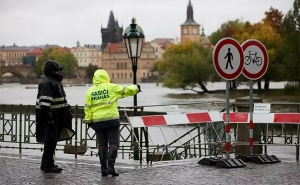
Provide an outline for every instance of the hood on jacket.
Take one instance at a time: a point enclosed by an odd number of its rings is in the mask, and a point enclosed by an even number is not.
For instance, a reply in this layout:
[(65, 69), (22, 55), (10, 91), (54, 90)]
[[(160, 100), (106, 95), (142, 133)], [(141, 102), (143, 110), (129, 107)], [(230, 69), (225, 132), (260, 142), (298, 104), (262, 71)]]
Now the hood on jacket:
[(57, 63), (53, 60), (48, 60), (45, 64), (44, 69), (44, 73), (47, 77), (48, 74), (48, 76), (54, 73), (59, 70), (60, 72), (64, 67), (58, 65), (58, 63)]
[(99, 69), (95, 71), (93, 79), (93, 84), (108, 83), (110, 83), (110, 79), (108, 73), (106, 71), (102, 69)]

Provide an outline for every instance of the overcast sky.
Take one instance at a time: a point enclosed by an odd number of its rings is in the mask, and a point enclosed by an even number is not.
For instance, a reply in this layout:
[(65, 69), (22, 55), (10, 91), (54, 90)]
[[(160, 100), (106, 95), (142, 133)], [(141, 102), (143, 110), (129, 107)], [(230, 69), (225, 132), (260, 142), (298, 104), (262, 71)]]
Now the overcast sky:
[[(12, 46), (15, 42), (17, 46), (28, 46), (50, 44), (55, 44), (68, 47), (75, 47), (78, 40), (81, 45), (88, 44), (101, 44), (101, 26), (106, 28), (108, 23), (109, 14), (112, 10), (115, 17), (124, 29), (131, 23), (131, 18), (135, 17), (138, 25), (140, 25), (144, 31), (146, 37), (146, 41), (150, 41), (156, 38), (173, 38), (180, 37), (180, 25), (185, 22), (188, 0), (0, 0), (0, 45)], [(261, 21), (265, 17), (264, 13), (269, 10), (271, 6), (285, 14), (292, 8), (294, 0), (191, 0), (194, 12), (194, 20), (202, 26), (204, 26), (205, 34), (209, 35), (220, 27), (221, 24), (230, 20), (240, 19), (254, 23)]]

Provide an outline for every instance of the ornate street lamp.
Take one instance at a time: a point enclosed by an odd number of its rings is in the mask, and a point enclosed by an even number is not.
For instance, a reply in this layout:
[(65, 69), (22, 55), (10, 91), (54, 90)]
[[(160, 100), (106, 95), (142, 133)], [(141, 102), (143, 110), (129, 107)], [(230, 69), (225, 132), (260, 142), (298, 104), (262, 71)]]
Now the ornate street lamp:
[[(136, 73), (138, 68), (137, 64), (138, 60), (140, 57), (142, 49), (144, 36), (143, 31), (140, 26), (139, 27), (136, 23), (136, 19), (132, 17), (132, 23), (126, 28), (124, 33), (123, 38), (125, 42), (128, 58), (130, 58), (132, 63), (133, 79), (133, 84), (137, 84)], [(134, 128), (134, 133), (136, 137), (133, 138), (135, 142), (139, 137), (137, 128)], [(138, 150), (134, 150), (134, 160), (139, 160)], [(134, 106), (137, 106), (137, 95), (134, 95)], [(137, 110), (138, 109), (134, 108), (134, 116), (137, 116)]]

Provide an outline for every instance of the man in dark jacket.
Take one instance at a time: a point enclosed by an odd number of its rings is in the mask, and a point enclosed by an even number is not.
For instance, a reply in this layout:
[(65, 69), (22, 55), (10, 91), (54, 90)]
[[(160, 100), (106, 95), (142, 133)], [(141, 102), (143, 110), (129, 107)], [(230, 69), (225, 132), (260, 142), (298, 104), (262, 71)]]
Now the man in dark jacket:
[(57, 64), (54, 60), (50, 60), (45, 64), (44, 71), (45, 77), (39, 85), (36, 103), (36, 141), (44, 143), (44, 150), (42, 158), (41, 166), (41, 170), (45, 173), (58, 173), (63, 170), (56, 165), (55, 166), (53, 155), (58, 141), (67, 140), (71, 139), (75, 133), (72, 129), (72, 115), (70, 111), (70, 107), (67, 101), (65, 92), (63, 86), (61, 82), (63, 78), (60, 74), (60, 71), (64, 68)]

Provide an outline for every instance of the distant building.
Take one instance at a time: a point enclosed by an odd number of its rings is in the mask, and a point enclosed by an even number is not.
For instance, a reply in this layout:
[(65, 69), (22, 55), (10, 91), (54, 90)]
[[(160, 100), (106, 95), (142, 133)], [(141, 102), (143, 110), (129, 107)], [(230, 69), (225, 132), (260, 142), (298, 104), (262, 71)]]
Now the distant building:
[(100, 68), (102, 68), (102, 52), (100, 49), (99, 45), (93, 45), (87, 44), (82, 47), (79, 42), (77, 42), (77, 46), (71, 49), (71, 52), (75, 57), (77, 61), (78, 67), (88, 67), (89, 65), (90, 64), (98, 66)]
[(213, 49), (214, 47), (215, 46), (211, 44), (210, 39), (210, 38), (206, 36), (204, 32), (204, 28), (202, 27), (201, 39), (200, 40), (202, 45), (209, 48)]
[(111, 10), (109, 17), (107, 28), (103, 28), (101, 27), (102, 42), (101, 49), (102, 50), (110, 43), (118, 43), (122, 42), (123, 38), (122, 39), (123, 27), (120, 27), (117, 20), (115, 20), (113, 12)]
[(167, 47), (173, 44), (174, 44), (174, 39), (172, 38), (156, 38), (153, 40), (149, 42), (152, 43), (158, 43), (158, 44), (161, 48), (165, 50)]
[[(133, 82), (133, 78), (132, 65), (131, 61), (128, 57), (124, 41), (119, 43), (112, 43), (108, 44), (106, 48), (103, 50), (102, 57), (103, 68), (107, 71), (110, 77), (112, 82), (119, 83), (125, 83), (129, 84)], [(143, 82), (147, 82), (149, 79), (153, 78), (157, 75), (150, 71), (156, 59), (155, 55), (155, 51), (149, 42), (145, 42), (143, 46), (141, 56), (138, 60), (138, 68), (136, 76), (137, 76), (137, 83)]]
[(22, 65), (22, 57), (26, 56), (26, 52), (27, 53), (35, 47), (18, 46), (15, 44), (12, 46), (4, 46), (6, 45), (0, 46), (0, 66), (15, 66)]
[(201, 36), (200, 35), (200, 24), (194, 21), (193, 12), (193, 7), (191, 3), (191, 0), (189, 0), (189, 2), (187, 8), (187, 17), (186, 21), (182, 24), (180, 25), (181, 27), (181, 43), (184, 43), (191, 40), (194, 41), (199, 41)]
[(35, 56), (36, 58), (36, 62), (38, 59), (42, 54), (44, 50), (42, 48), (38, 47), (33, 47), (35, 48), (27, 53), (26, 52), (26, 56)]
[(22, 59), (22, 65), (33, 66), (35, 65), (35, 63), (39, 58), (42, 54), (44, 50), (42, 48), (38, 47), (33, 47), (35, 48), (26, 53), (26, 56), (23, 56)]

